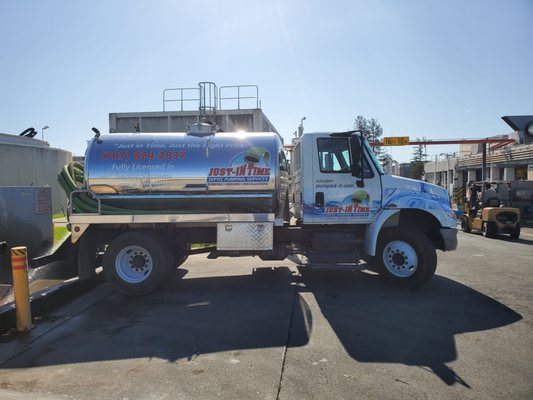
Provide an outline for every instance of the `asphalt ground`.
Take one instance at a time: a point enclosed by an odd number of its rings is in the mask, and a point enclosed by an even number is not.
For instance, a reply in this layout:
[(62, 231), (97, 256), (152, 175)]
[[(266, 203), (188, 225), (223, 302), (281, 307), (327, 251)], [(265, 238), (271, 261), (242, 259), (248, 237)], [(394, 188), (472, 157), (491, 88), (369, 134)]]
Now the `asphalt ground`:
[(533, 233), (525, 229), (520, 240), (488, 239), (478, 234), (459, 233), (459, 250), (439, 254), (438, 274), (423, 288), (413, 291), (384, 284), (373, 272), (299, 270), (292, 261), (266, 262), (253, 258), (207, 260), (204, 256), (192, 256), (158, 292), (144, 297), (130, 298), (114, 293), (107, 284), (103, 284), (50, 313), (39, 317), (33, 330), (28, 335), (0, 335), (0, 399), (210, 399), (215, 398), (256, 399), (529, 399), (533, 398), (533, 261)]

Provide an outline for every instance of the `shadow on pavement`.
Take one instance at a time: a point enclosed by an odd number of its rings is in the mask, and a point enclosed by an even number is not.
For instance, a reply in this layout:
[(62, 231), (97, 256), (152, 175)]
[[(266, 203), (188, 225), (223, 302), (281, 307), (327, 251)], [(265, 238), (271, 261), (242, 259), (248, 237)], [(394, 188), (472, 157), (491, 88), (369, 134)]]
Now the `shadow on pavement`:
[(177, 278), (166, 283), (162, 290), (154, 294), (141, 297), (127, 297), (117, 294), (113, 294), (36, 341), (33, 347), (1, 366), (0, 368), (22, 368), (38, 366), (138, 358), (143, 357), (164, 359), (173, 362), (179, 359), (191, 359), (198, 355), (233, 350), (275, 347), (283, 348), (287, 345), (289, 328), (294, 315), (304, 326), (297, 331), (305, 333), (293, 341), (293, 346), (303, 346), (308, 342), (311, 325), (310, 313), (306, 304), (297, 299), (292, 273), (288, 267), (255, 269), (252, 275), (182, 279)]
[(512, 242), (530, 245), (533, 245), (533, 240), (529, 239), (525, 239), (524, 236), (519, 237), (521, 238), (515, 239), (511, 239), (511, 238), (507, 236), (500, 235), (495, 238), (499, 239), (503, 239)]
[[(486, 238), (483, 240), (501, 240), (516, 243), (524, 244), (529, 245), (533, 245), (533, 239), (529, 239), (525, 237), (524, 233), (522, 233), (520, 237), (517, 239), (513, 239), (507, 234), (499, 233), (494, 236), (495, 237)], [(481, 232), (473, 231), (467, 234), (470, 235), (474, 235), (482, 237), (483, 233)]]
[(358, 362), (397, 363), (429, 369), (448, 385), (459, 383), (468, 386), (446, 363), (458, 359), (454, 336), (458, 334), (493, 329), (519, 321), (523, 317), (494, 299), (452, 280), (438, 276), (420, 290), (412, 291), (383, 284), (377, 275), (339, 271), (301, 271), (301, 276), (294, 276), (288, 267), (255, 269), (252, 275), (229, 276), (170, 280), (161, 291), (144, 297), (130, 298), (113, 294), (35, 341), (31, 348), (5, 363), (0, 368), (24, 368), (40, 366), (149, 357), (167, 360), (191, 359), (198, 355), (236, 350), (305, 345), (309, 342), (313, 323), (310, 310), (300, 293), (309, 292), (313, 294), (322, 313), (350, 356)]
[(397, 363), (429, 369), (448, 385), (458, 383), (470, 386), (445, 364), (458, 358), (454, 336), (463, 333), (487, 330), (511, 324), (522, 319), (520, 315), (496, 300), (448, 278), (436, 276), (425, 286), (417, 290), (409, 290), (384, 284), (378, 276), (365, 273), (356, 274), (348, 272), (334, 271), (328, 273), (308, 271), (302, 271), (301, 280), (306, 290), (313, 293), (321, 311), (351, 357), (360, 362)]

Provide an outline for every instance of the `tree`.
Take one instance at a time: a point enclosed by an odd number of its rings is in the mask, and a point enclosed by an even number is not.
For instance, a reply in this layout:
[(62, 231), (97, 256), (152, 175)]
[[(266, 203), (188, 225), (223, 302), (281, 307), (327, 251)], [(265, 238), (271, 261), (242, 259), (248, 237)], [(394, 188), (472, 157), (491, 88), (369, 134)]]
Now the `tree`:
[[(364, 137), (371, 143), (376, 142), (380, 142), (383, 131), (382, 127), (376, 119), (372, 118), (368, 120), (360, 115), (355, 118), (354, 124), (352, 128), (361, 130)], [(382, 162), (384, 155), (384, 150), (382, 146), (374, 146), (373, 150), (378, 159)]]
[[(424, 167), (426, 154), (425, 154), (423, 145), (418, 145), (414, 147), (412, 160), (410, 164), (410, 178), (417, 179), (422, 179), (424, 172)], [(416, 141), (421, 141), (418, 137)]]

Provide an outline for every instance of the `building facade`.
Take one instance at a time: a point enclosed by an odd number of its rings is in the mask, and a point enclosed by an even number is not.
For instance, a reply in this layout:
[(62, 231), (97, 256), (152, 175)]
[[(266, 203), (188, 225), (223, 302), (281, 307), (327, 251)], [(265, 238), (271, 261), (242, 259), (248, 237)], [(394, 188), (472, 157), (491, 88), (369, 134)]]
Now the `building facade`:
[(52, 204), (52, 209), (54, 213), (60, 213), (63, 207), (67, 207), (67, 199), (58, 182), (57, 177), (62, 167), (72, 161), (72, 156), (71, 152), (64, 150), (50, 147), (48, 143), (39, 139), (9, 134), (0, 133), (0, 175), (0, 186), (48, 186), (51, 188)]

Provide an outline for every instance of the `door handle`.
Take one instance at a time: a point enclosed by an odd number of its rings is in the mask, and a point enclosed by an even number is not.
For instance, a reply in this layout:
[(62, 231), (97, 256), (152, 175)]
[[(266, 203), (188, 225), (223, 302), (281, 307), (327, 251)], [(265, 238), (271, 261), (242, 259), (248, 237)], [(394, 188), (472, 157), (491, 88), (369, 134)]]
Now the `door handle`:
[(324, 192), (316, 192), (315, 197), (315, 206), (320, 208), (324, 206)]

